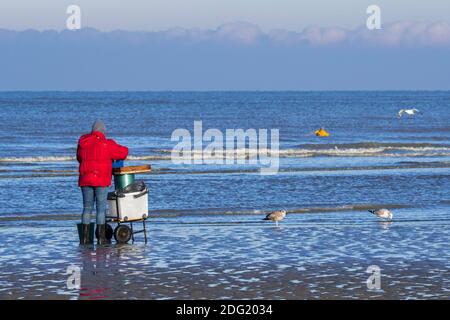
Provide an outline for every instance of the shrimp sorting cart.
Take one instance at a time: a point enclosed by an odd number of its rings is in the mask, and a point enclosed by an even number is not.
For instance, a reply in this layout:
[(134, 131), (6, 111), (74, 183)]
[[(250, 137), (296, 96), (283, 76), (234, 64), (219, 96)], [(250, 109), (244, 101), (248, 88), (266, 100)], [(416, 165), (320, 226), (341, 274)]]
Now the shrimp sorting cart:
[[(140, 232), (144, 234), (145, 243), (147, 243), (146, 225), (146, 221), (148, 217), (148, 189), (143, 181), (134, 181), (135, 174), (142, 173), (147, 173), (151, 172), (151, 165), (145, 165), (141, 166), (131, 166), (115, 168), (113, 170), (114, 181), (115, 187), (115, 191), (108, 194), (108, 213), (107, 218), (108, 222), (118, 223), (113, 232), (111, 228), (107, 228), (107, 233), (109, 233), (111, 238), (113, 234), (115, 239), (119, 243), (128, 243), (130, 239), (134, 242), (134, 235)], [(138, 230), (134, 228), (133, 223), (142, 223), (142, 229)]]

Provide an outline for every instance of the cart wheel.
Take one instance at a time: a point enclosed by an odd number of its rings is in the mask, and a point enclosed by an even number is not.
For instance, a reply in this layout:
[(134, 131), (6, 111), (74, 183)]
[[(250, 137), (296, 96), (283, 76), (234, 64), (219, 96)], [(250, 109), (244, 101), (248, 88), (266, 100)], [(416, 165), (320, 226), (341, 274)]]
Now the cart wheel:
[(130, 240), (132, 236), (132, 232), (131, 228), (126, 225), (120, 225), (116, 227), (114, 231), (114, 236), (115, 240), (119, 243), (126, 243)]
[[(112, 225), (106, 224), (105, 229), (105, 237), (107, 240), (111, 240), (113, 236), (113, 230), (111, 226)], [(97, 239), (99, 238), (99, 234), (98, 227), (97, 225), (95, 232), (95, 235)]]

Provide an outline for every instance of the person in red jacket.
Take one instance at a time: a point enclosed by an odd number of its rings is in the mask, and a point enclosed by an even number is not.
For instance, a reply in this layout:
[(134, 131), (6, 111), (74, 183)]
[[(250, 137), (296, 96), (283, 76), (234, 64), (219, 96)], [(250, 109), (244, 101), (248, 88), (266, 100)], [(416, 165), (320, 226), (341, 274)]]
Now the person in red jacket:
[(125, 160), (128, 154), (128, 148), (120, 145), (111, 139), (106, 139), (105, 134), (106, 129), (104, 123), (100, 120), (96, 120), (93, 125), (91, 133), (81, 136), (78, 142), (77, 155), (77, 159), (79, 163), (79, 187), (81, 187), (83, 198), (82, 229), (83, 235), (80, 244), (89, 244), (90, 240), (90, 229), (89, 224), (95, 201), (96, 207), (96, 221), (99, 233), (98, 244), (102, 244), (106, 243), (105, 235), (106, 211), (108, 188), (111, 184), (112, 172), (112, 162), (115, 160)]

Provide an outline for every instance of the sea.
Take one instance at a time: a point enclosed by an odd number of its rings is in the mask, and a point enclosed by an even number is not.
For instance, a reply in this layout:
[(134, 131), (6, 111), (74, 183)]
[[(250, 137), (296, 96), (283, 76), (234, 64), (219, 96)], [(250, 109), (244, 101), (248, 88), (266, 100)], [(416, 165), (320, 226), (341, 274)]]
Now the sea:
[[(435, 91), (197, 92), (0, 92), (0, 260), (0, 299), (448, 299), (450, 294), (450, 91)], [(107, 137), (130, 148), (125, 165), (151, 164), (152, 173), (136, 175), (136, 179), (145, 181), (149, 189), (148, 244), (144, 243), (142, 233), (136, 235), (134, 243), (99, 246), (79, 246), (76, 225), (81, 217), (82, 199), (78, 184), (77, 141), (80, 136), (89, 132), (96, 118), (105, 121)], [(179, 142), (173, 135), (181, 129), (194, 137), (195, 124), (201, 122), (203, 133), (212, 128), (224, 135), (229, 130), (248, 130), (278, 132), (277, 172), (262, 174), (262, 164), (248, 159), (254, 145), (248, 141), (242, 146), (230, 144), (232, 153), (223, 152), (223, 161), (175, 162), (172, 153)], [(283, 209), (288, 212), (278, 227), (272, 222), (262, 220), (268, 212)], [(394, 213), (392, 221), (382, 221), (367, 210), (386, 208)], [(313, 132), (322, 127), (330, 133), (330, 137), (316, 137)], [(415, 115), (399, 114), (400, 109), (419, 109)], [(80, 274), (79, 281), (71, 277)]]

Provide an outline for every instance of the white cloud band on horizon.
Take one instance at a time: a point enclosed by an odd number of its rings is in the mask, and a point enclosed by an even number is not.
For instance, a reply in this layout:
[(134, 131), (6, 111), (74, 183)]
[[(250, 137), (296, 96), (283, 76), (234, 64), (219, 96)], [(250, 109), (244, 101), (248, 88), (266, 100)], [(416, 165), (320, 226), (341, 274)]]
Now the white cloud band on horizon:
[(266, 37), (271, 41), (279, 43), (291, 45), (300, 43), (312, 45), (330, 45), (343, 43), (366, 44), (383, 45), (387, 46), (408, 45), (435, 46), (446, 45), (450, 45), (450, 23), (444, 22), (428, 22), (400, 21), (394, 23), (388, 24), (380, 30), (369, 30), (365, 26), (352, 30), (336, 27), (321, 27), (311, 26), (299, 32), (291, 31), (280, 29), (270, 31), (266, 34), (260, 31), (259, 27), (255, 25), (241, 22), (222, 25), (210, 34), (212, 37), (225, 35), (227, 39), (249, 44), (254, 43)]
[[(84, 28), (79, 31), (73, 31), (65, 30), (60, 32), (54, 31), (49, 32), (64, 34), (68, 32), (96, 32), (100, 34), (120, 34), (122, 40), (140, 43), (153, 39), (173, 41), (192, 42), (196, 43), (201, 42), (229, 43), (233, 44), (250, 45), (267, 42), (280, 45), (301, 45), (324, 46), (344, 44), (393, 46), (450, 46), (450, 22), (431, 22), (399, 21), (390, 24), (384, 25), (381, 30), (369, 30), (364, 26), (351, 30), (338, 27), (322, 27), (312, 26), (299, 31), (291, 31), (283, 29), (275, 29), (265, 33), (257, 25), (246, 22), (236, 22), (223, 24), (214, 29), (201, 29), (173, 28), (162, 31), (126, 31), (120, 30), (103, 32), (92, 28)], [(50, 31), (32, 31), (43, 34)], [(13, 31), (5, 30), (11, 32), (27, 32), (25, 31)]]

